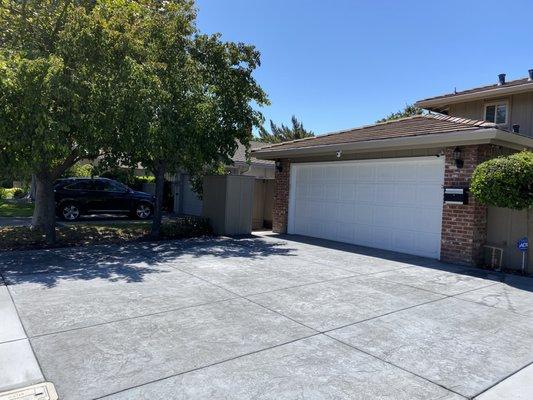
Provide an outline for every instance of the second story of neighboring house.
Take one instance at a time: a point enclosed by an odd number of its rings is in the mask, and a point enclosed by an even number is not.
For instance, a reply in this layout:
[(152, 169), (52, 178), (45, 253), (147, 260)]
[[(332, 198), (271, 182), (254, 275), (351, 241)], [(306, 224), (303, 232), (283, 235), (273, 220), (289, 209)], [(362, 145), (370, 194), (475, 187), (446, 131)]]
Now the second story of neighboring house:
[(505, 73), (498, 75), (497, 83), (489, 85), (430, 98), (418, 101), (415, 106), (451, 116), (491, 122), (496, 124), (500, 129), (531, 137), (533, 137), (533, 69), (529, 69), (527, 78), (507, 81)]

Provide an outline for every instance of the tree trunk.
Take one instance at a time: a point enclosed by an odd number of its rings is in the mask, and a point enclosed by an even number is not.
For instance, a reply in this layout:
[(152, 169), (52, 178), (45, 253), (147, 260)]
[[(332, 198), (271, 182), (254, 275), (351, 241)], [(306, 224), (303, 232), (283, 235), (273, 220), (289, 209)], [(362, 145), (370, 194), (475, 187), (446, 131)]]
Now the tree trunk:
[(55, 202), (53, 188), (54, 181), (49, 173), (40, 173), (35, 175), (35, 207), (32, 219), (32, 227), (41, 231), (45, 234), (46, 242), (48, 244), (54, 244), (56, 240), (55, 227)]
[(152, 224), (151, 234), (150, 236), (155, 239), (159, 238), (161, 229), (162, 215), (162, 211), (164, 191), (165, 163), (161, 161), (155, 163), (154, 174), (156, 179), (155, 186), (155, 194), (156, 198), (155, 202), (154, 213)]
[(35, 201), (36, 193), (36, 189), (35, 174), (32, 174), (31, 179), (28, 195), (29, 198), (33, 201)]

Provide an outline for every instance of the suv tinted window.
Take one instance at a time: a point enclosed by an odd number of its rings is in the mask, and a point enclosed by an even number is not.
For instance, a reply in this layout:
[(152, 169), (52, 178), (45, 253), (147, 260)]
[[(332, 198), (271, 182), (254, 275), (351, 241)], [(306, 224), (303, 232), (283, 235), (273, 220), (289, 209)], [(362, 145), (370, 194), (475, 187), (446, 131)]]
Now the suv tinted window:
[(65, 186), (65, 189), (72, 190), (92, 190), (93, 188), (93, 183), (90, 181), (81, 181)]
[(100, 190), (108, 192), (118, 192), (122, 193), (127, 192), (127, 190), (126, 186), (118, 182), (112, 181), (99, 181), (98, 184), (98, 190)]

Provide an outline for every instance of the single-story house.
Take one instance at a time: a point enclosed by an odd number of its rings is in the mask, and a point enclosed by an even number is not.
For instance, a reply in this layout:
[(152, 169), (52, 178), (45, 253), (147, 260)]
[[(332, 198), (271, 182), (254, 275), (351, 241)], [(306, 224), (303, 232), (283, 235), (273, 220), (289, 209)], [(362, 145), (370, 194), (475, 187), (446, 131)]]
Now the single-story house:
[(478, 164), (495, 156), (533, 148), (533, 69), (527, 78), (509, 82), (501, 74), (497, 84), (449, 94), (420, 101), (416, 104), (429, 112), (425, 114), (264, 147), (251, 152), (256, 159), (276, 162), (273, 225), (274, 232), (304, 235), (429, 257), (462, 264), (476, 264), (481, 262), (487, 237), (487, 207), (478, 203), (468, 192), (471, 175)]
[[(226, 166), (226, 173), (233, 175), (255, 176), (253, 220), (252, 223), (253, 229), (272, 228), (272, 212), (274, 192), (274, 188), (275, 168), (274, 161), (260, 159), (253, 157), (247, 157), (245, 146), (239, 143), (237, 149), (232, 158), (233, 164)], [(188, 174), (184, 172), (173, 177), (172, 182), (172, 189), (174, 200), (174, 212), (178, 214), (200, 216), (202, 215), (203, 203), (196, 193), (192, 190)], [(263, 142), (254, 141), (250, 141), (250, 149), (258, 149), (267, 145)]]

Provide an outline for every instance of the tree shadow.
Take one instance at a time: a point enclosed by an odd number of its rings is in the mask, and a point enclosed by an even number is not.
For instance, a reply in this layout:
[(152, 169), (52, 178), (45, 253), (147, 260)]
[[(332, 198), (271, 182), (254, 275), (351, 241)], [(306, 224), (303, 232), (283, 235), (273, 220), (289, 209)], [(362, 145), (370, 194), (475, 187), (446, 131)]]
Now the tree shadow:
[(79, 280), (105, 279), (113, 282), (122, 281), (126, 283), (141, 282), (149, 274), (176, 272), (175, 266), (201, 261), (205, 257), (210, 261), (218, 259), (250, 260), (263, 259), (276, 255), (290, 256), (295, 254), (295, 249), (285, 242), (268, 242), (252, 236), (243, 236), (239, 237), (210, 237), (154, 242), (137, 242), (125, 244), (101, 245), (53, 249), (7, 252), (0, 254), (0, 273), (7, 284), (36, 283), (53, 288), (59, 281), (64, 279)]

